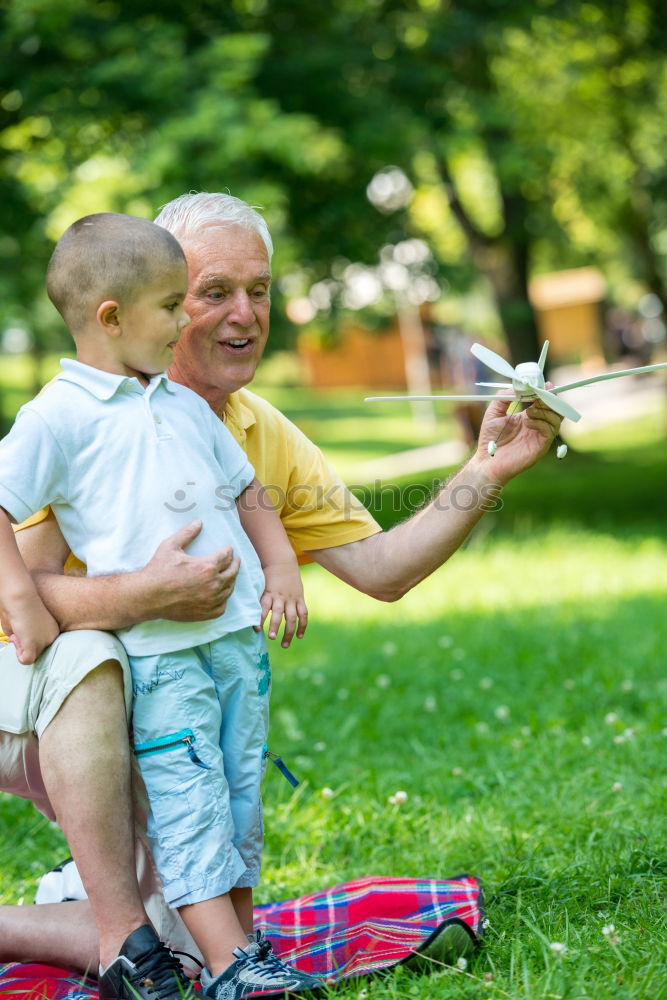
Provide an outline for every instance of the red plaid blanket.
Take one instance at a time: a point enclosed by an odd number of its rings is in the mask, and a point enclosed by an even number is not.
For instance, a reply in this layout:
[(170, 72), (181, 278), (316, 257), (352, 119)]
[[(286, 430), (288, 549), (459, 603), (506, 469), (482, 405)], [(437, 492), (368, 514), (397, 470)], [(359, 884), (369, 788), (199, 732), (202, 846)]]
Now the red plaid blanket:
[[(447, 929), (455, 925), (463, 931), (466, 940), (475, 941), (481, 936), (482, 902), (480, 885), (474, 877), (462, 876), (446, 880), (423, 879), (363, 878), (293, 900), (256, 907), (255, 924), (270, 938), (277, 954), (301, 969), (330, 981), (377, 972), (407, 960), (416, 953), (427, 953)], [(97, 1000), (96, 981), (45, 965), (12, 963), (0, 967), (0, 995), (35, 1000)]]

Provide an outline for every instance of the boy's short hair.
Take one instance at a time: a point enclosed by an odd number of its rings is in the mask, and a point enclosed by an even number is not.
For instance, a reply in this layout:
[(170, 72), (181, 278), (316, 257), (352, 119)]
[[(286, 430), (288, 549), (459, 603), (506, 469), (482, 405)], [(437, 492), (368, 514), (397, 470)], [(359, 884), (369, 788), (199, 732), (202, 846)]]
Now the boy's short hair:
[(145, 219), (116, 213), (98, 213), (81, 218), (67, 229), (55, 247), (47, 269), (46, 285), (49, 298), (72, 331), (76, 332), (88, 322), (92, 307), (109, 298), (124, 304), (131, 302), (164, 267), (186, 260), (180, 244), (167, 230)]

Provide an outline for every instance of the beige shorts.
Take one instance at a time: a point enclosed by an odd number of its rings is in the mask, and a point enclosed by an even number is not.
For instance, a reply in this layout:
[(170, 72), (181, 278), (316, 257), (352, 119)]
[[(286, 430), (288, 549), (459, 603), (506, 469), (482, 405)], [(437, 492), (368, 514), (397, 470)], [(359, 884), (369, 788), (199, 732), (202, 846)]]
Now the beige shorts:
[[(0, 790), (30, 800), (49, 820), (55, 820), (55, 815), (44, 786), (39, 763), (39, 740), (67, 697), (87, 675), (103, 663), (112, 660), (119, 663), (123, 673), (126, 711), (129, 720), (132, 700), (131, 678), (126, 655), (121, 643), (110, 633), (88, 630), (79, 630), (61, 634), (33, 665), (26, 666), (18, 662), (13, 644), (0, 644), (0, 674), (3, 692), (0, 701)], [(161, 939), (171, 947), (186, 950), (198, 957), (198, 950), (177, 914), (164, 901), (161, 884), (143, 834), (147, 805), (140, 776), (136, 768), (135, 781), (135, 818), (137, 830), (136, 856), (139, 885), (148, 915)]]

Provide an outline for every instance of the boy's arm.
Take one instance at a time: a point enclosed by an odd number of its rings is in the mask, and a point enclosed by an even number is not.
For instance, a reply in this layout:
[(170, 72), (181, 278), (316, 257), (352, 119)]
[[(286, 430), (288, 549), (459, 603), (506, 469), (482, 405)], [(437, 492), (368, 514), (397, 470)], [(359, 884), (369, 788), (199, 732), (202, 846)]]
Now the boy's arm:
[(237, 508), (242, 526), (259, 557), (265, 576), (265, 589), (261, 599), (263, 621), (270, 612), (268, 637), (275, 640), (283, 615), (286, 621), (281, 644), (283, 648), (288, 648), (296, 631), (297, 638), (302, 638), (306, 630), (308, 617), (297, 561), (280, 519), (263, 487), (256, 478), (237, 498)]
[(24, 664), (32, 664), (39, 655), (59, 634), (58, 624), (42, 602), (31, 577), (19, 553), (9, 518), (4, 509), (0, 507), (0, 563), (3, 571), (0, 575), (0, 612), (3, 629), (15, 646), (18, 660)]

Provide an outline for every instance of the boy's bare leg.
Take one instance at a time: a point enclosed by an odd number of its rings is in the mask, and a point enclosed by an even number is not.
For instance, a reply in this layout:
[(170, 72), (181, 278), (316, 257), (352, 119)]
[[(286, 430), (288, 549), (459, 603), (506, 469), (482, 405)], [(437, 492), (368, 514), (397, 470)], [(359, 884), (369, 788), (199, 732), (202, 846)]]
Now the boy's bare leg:
[[(130, 754), (120, 666), (111, 660), (94, 669), (70, 694), (45, 731), (40, 742), (40, 765), (45, 786), (60, 826), (67, 840), (86, 891), (99, 936), (99, 960), (104, 968), (116, 958), (124, 941), (134, 929), (149, 922), (141, 900), (136, 879), (131, 797)], [(86, 954), (84, 968), (90, 960), (90, 939), (81, 952)], [(38, 938), (41, 958), (43, 938)]]
[(38, 961), (83, 972), (90, 970), (96, 975), (99, 951), (97, 930), (88, 901), (73, 901), (53, 904), (0, 906), (0, 960), (4, 962), (15, 961)]
[(206, 900), (179, 907), (179, 914), (203, 954), (208, 969), (214, 978), (224, 971), (235, 959), (233, 952), (235, 947), (245, 948), (248, 943), (246, 933), (240, 923), (229, 893)]
[(233, 906), (240, 924), (243, 930), (246, 935), (252, 935), (254, 928), (254, 919), (253, 892), (252, 888), (232, 888), (229, 893)]

